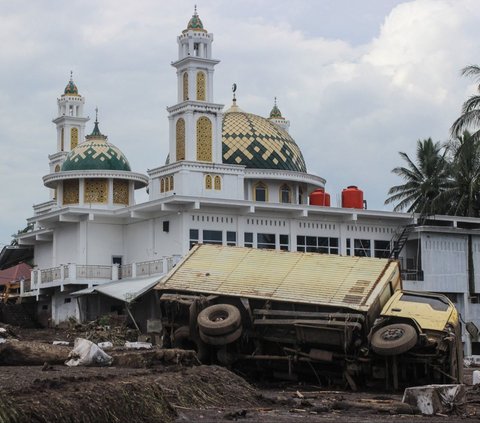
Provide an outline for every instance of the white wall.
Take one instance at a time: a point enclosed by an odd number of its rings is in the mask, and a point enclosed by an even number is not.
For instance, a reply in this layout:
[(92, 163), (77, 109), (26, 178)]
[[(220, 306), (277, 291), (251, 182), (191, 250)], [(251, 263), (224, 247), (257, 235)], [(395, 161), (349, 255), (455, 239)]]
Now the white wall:
[(54, 267), (53, 260), (53, 243), (41, 243), (34, 246), (34, 265), (41, 269), (45, 269), (47, 268)]
[[(52, 320), (54, 324), (59, 324), (67, 321), (69, 317), (75, 317), (79, 322), (80, 316), (76, 297), (71, 297), (69, 293), (63, 293), (56, 290), (55, 294), (52, 297)], [(66, 300), (70, 299), (70, 302), (66, 302)]]
[(123, 225), (119, 224), (113, 224), (90, 222), (86, 222), (87, 226), (87, 242), (85, 246), (87, 252), (86, 259), (87, 260), (86, 264), (93, 265), (112, 264), (112, 255), (120, 256), (124, 256), (125, 254), (123, 231)]
[(422, 267), (424, 274), (424, 282), (421, 289), (428, 291), (443, 292), (458, 292), (468, 292), (467, 256), (467, 236), (463, 235), (438, 234), (430, 233), (421, 235)]
[(53, 246), (54, 244), (55, 256), (53, 260), (55, 267), (61, 264), (74, 263), (79, 263), (78, 259), (79, 247), (79, 223), (61, 223), (55, 229)]

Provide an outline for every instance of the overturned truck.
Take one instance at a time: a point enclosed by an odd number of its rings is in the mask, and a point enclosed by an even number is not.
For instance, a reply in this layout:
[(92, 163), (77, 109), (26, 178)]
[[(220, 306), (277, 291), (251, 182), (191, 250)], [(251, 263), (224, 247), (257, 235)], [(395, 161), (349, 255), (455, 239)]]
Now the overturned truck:
[(341, 378), (355, 390), (358, 384), (379, 382), (388, 388), (421, 383), (461, 383), (463, 376), (461, 333), (458, 314), (454, 306), (444, 295), (402, 291), (399, 264), (395, 260), (290, 252), (212, 245), (195, 245), (189, 253), (155, 288), (159, 290), (165, 345), (195, 349), (201, 362), (218, 362), (225, 365), (248, 367), (291, 377), (302, 373), (323, 383), (338, 382)]

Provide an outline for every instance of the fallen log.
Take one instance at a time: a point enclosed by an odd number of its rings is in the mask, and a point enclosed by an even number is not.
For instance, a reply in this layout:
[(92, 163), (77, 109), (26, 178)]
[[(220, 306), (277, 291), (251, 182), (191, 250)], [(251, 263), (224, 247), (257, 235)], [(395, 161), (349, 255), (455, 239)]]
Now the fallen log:
[(71, 347), (59, 345), (55, 345), (32, 341), (24, 341), (8, 340), (7, 342), (0, 344), (0, 365), (14, 366), (31, 365), (42, 365), (46, 362), (50, 364), (63, 364), (67, 358), (70, 351)]

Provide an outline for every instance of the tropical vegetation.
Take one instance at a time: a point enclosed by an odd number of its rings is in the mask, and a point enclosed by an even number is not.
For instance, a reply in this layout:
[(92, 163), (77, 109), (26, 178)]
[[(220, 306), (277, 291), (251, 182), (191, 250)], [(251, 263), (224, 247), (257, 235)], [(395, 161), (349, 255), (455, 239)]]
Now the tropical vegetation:
[[(395, 204), (394, 210), (419, 213), (424, 216), (435, 214), (443, 214), (476, 217), (480, 217), (480, 95), (473, 95), (463, 103), (461, 116), (454, 122), (451, 128), (451, 141), (445, 143), (433, 142), (431, 138), (417, 141), (416, 157), (413, 161), (405, 152), (399, 152), (400, 156), (405, 162), (404, 166), (396, 167), (391, 171), (402, 178), (405, 183), (391, 187), (388, 192), (389, 196), (385, 202)], [(468, 66), (462, 70), (462, 75), (474, 77), (480, 83), (480, 66)]]

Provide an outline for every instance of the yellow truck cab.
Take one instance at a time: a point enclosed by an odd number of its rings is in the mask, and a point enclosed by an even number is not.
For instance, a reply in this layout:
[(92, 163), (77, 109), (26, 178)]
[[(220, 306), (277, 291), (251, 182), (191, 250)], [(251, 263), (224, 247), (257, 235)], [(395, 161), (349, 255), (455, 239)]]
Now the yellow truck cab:
[(451, 383), (461, 383), (463, 379), (463, 357), (461, 339), (461, 331), (458, 312), (455, 307), (448, 298), (440, 294), (406, 291), (399, 290), (395, 292), (385, 305), (373, 326), (369, 337), (372, 351), (377, 355), (385, 357), (399, 357), (395, 365), (401, 367), (405, 373), (411, 367), (413, 372), (418, 365), (422, 365), (427, 369), (426, 373), (434, 379), (446, 378)]

